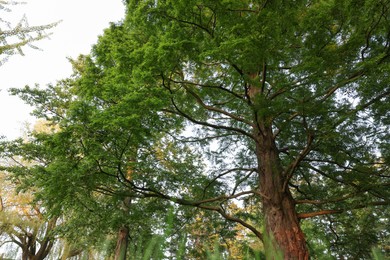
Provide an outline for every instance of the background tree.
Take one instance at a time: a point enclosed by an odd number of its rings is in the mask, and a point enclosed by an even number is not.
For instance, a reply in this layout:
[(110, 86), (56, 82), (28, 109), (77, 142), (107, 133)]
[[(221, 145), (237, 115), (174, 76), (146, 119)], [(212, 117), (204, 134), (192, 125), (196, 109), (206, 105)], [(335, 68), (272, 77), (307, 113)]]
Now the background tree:
[[(164, 220), (170, 205), (169, 201), (157, 203), (155, 196), (149, 196), (149, 189), (164, 191), (176, 190), (186, 178), (177, 174), (178, 169), (186, 169), (187, 176), (191, 176), (196, 190), (196, 183), (204, 183), (205, 177), (198, 173), (202, 166), (197, 157), (185, 147), (177, 147), (165, 137), (169, 127), (175, 131), (176, 122), (172, 121), (157, 132), (150, 132), (147, 113), (136, 112), (141, 116), (129, 118), (123, 118), (121, 106), (138, 100), (144, 102), (142, 94), (131, 100), (121, 100), (122, 96), (118, 95), (115, 102), (103, 109), (98, 104), (99, 100), (91, 99), (87, 96), (73, 96), (79, 86), (74, 79), (69, 79), (43, 90), (26, 88), (19, 93), (38, 106), (35, 113), (42, 116), (52, 126), (53, 132), (31, 131), (30, 142), (19, 140), (2, 147), (14, 156), (18, 154), (22, 157), (26, 156), (35, 163), (33, 167), (26, 167), (21, 163), (21, 167), (7, 168), (24, 181), (23, 188), (42, 187), (41, 192), (37, 193), (38, 199), (45, 202), (45, 207), (51, 210), (52, 214), (63, 215), (65, 220), (58, 231), (63, 236), (77, 244), (88, 247), (100, 244), (107, 239), (107, 234), (117, 234), (118, 230), (127, 230), (130, 241), (129, 248), (142, 255), (147, 249), (148, 239), (165, 229)], [(88, 60), (81, 58), (77, 61), (73, 61), (75, 68), (82, 70)], [(47, 181), (57, 183), (56, 187), (45, 189)], [(140, 106), (133, 106), (134, 111), (146, 110)], [(184, 216), (176, 219), (177, 224), (186, 220)], [(178, 245), (171, 244), (170, 251), (176, 251)], [(155, 183), (155, 177), (164, 180)], [(108, 251), (114, 252), (115, 248), (111, 247)], [(61, 190), (61, 195), (57, 194), (57, 190)], [(130, 258), (138, 259), (133, 254)], [(159, 126), (154, 124), (155, 129)], [(146, 199), (141, 202), (140, 198)]]
[[(0, 177), (1, 182), (0, 197), (1, 201), (0, 216), (0, 228), (1, 232), (0, 241), (0, 247), (7, 252), (6, 256), (10, 257), (19, 252), (22, 259), (45, 259), (48, 257), (65, 259), (68, 257), (79, 255), (82, 251), (65, 240), (60, 238), (58, 230), (64, 223), (64, 218), (57, 215), (50, 215), (35, 195), (37, 191), (36, 186), (23, 186), (21, 180), (7, 172), (1, 172)], [(27, 168), (30, 162), (24, 161), (19, 158), (14, 157), (6, 162), (2, 161), (2, 168), (4, 164), (10, 168), (14, 167), (18, 168), (22, 167)], [(48, 133), (55, 131), (55, 127), (48, 126), (44, 121), (38, 121), (34, 126), (34, 131), (42, 133)]]
[[(9, 56), (13, 55), (18, 53), (23, 55), (22, 47), (27, 46), (31, 48), (37, 48), (33, 43), (40, 40), (48, 37), (51, 33), (47, 33), (48, 30), (56, 26), (58, 22), (45, 25), (35, 26), (30, 26), (27, 20), (26, 16), (23, 16), (15, 26), (10, 22), (0, 18), (0, 66), (8, 60)], [(8, 12), (12, 12), (11, 6), (20, 4), (24, 4), (22, 2), (10, 1), (0, 1), (0, 13)]]
[(15, 249), (15, 251), (21, 251), (21, 255), (22, 259), (45, 259), (52, 250), (55, 240), (53, 232), (57, 224), (58, 217), (47, 218), (42, 211), (38, 204), (33, 203), (33, 195), (30, 193), (18, 194), (15, 184), (6, 179), (6, 175), (1, 172), (1, 193), (0, 226), (1, 233), (0, 246), (4, 249), (19, 248), (19, 250)]
[[(309, 252), (302, 226), (319, 241), (311, 248), (318, 249), (322, 242), (333, 245), (331, 254), (351, 256), (352, 252), (340, 241), (351, 241), (347, 224), (353, 222), (365, 227), (355, 219), (369, 215), (388, 220), (389, 190), (389, 104), (390, 17), (388, 1), (296, 1), (289, 3), (281, 1), (128, 1), (127, 15), (123, 24), (112, 25), (99, 40), (90, 56), (78, 63), (79, 77), (71, 86), (72, 99), (60, 93), (27, 88), (13, 91), (38, 109), (36, 114), (60, 125), (60, 132), (50, 136), (31, 135), (33, 148), (19, 144), (10, 153), (49, 159), (47, 164), (34, 169), (34, 175), (23, 171), (23, 177), (44, 189), (51, 208), (63, 207), (72, 197), (87, 198), (90, 191), (101, 189), (111, 180), (109, 192), (127, 197), (151, 202), (151, 206), (158, 201), (215, 212), (228, 221), (236, 222), (250, 230), (264, 245), (266, 256), (271, 258), (280, 252), (285, 259), (308, 259)], [(368, 239), (354, 241), (353, 247), (369, 248), (383, 240), (376, 228), (362, 232)], [(326, 236), (313, 234), (317, 223), (321, 223)], [(237, 210), (229, 207), (231, 201), (239, 201), (243, 209)], [(126, 175), (130, 165), (133, 172), (131, 180)], [(256, 205), (256, 210), (249, 210), (248, 205)], [(132, 144), (123, 152), (124, 144)], [(365, 256), (367, 252), (358, 252), (359, 256)]]

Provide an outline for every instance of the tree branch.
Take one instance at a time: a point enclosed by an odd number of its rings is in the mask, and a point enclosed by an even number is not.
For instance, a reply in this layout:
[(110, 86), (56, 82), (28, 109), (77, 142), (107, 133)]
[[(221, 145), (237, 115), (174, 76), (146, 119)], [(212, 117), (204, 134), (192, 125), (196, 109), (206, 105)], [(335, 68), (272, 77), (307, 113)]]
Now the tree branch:
[(58, 219), (58, 217), (53, 217), (55, 218), (50, 219), (47, 225), (43, 241), (40, 245), (39, 251), (35, 254), (38, 256), (43, 259), (44, 258), (47, 256), (51, 249), (53, 245), (53, 238), (50, 236), (53, 234), (51, 234), (55, 227)]
[(185, 84), (197, 86), (205, 88), (209, 88), (218, 89), (228, 93), (235, 97), (236, 97), (242, 100), (245, 100), (244, 97), (238, 94), (233, 91), (226, 88), (224, 88), (222, 84), (218, 85), (209, 85), (197, 83), (192, 82), (188, 81), (179, 81), (171, 79), (169, 80), (177, 84)]
[[(177, 113), (174, 112), (174, 114), (176, 114), (183, 116), (185, 118), (195, 124), (206, 126), (215, 129), (221, 129), (229, 131), (232, 131), (248, 137), (254, 140), (255, 140), (255, 137), (251, 134), (242, 129), (228, 126), (219, 125), (213, 124), (206, 122), (200, 121), (196, 119), (193, 118), (181, 110), (174, 101), (172, 97), (171, 99), (172, 103), (175, 108), (177, 112)], [(164, 111), (168, 112), (171, 110), (166, 110)]]
[(196, 99), (197, 103), (207, 110), (219, 113), (224, 115), (227, 116), (232, 119), (243, 123), (253, 127), (253, 124), (250, 122), (238, 116), (221, 109), (205, 104), (198, 94), (197, 94), (193, 91), (184, 85), (183, 86), (187, 91), (189, 93)]
[(223, 211), (223, 210), (224, 209), (220, 208), (216, 211), (218, 212), (226, 219), (230, 221), (238, 223), (252, 231), (261, 241), (264, 241), (263, 236), (255, 227), (244, 221), (238, 218), (232, 216)]
[(322, 215), (338, 214), (341, 213), (348, 211), (360, 209), (365, 208), (372, 206), (386, 206), (390, 205), (390, 202), (388, 201), (377, 201), (379, 202), (374, 202), (362, 204), (360, 204), (351, 208), (347, 209), (324, 210), (321, 210), (316, 212), (302, 213), (298, 214), (298, 219), (302, 219), (314, 217)]
[(295, 171), (299, 165), (300, 163), (307, 155), (311, 150), (312, 143), (314, 138), (313, 134), (310, 132), (308, 132), (307, 137), (307, 144), (306, 146), (300, 153), (293, 162), (289, 165), (285, 171), (284, 176), (285, 174), (286, 178), (283, 185), (283, 191), (285, 191), (288, 187), (288, 183), (292, 177)]
[(171, 16), (166, 13), (163, 15), (168, 18), (179, 22), (182, 23), (194, 26), (199, 28), (206, 32), (212, 37), (213, 37), (213, 33), (207, 28), (201, 25), (194, 22), (184, 20)]
[(176, 103), (173, 96), (173, 92), (169, 85), (169, 81), (168, 80), (168, 85), (166, 85), (166, 81), (164, 76), (162, 74), (162, 84), (171, 94), (171, 102), (176, 111), (173, 111), (169, 109), (164, 109), (163, 111), (174, 114), (182, 116), (191, 122), (195, 124), (206, 126), (215, 129), (221, 129), (229, 131), (232, 131), (248, 137), (254, 140), (255, 140), (255, 137), (251, 134), (242, 129), (228, 126), (219, 125), (213, 124), (206, 122), (197, 120), (180, 109)]
[[(238, 223), (252, 231), (262, 242), (263, 240), (263, 235), (253, 226), (246, 222), (241, 219), (234, 217), (228, 214), (219, 206), (220, 207), (215, 207), (203, 205), (199, 204), (200, 205), (195, 205), (196, 207), (204, 209), (218, 212), (223, 217), (227, 220)], [(240, 194), (248, 193), (250, 192), (243, 192)], [(180, 201), (175, 201), (180, 204), (181, 204)], [(187, 204), (183, 204), (181, 205), (185, 205)]]
[(205, 196), (205, 192), (208, 188), (213, 183), (218, 179), (232, 172), (239, 171), (248, 171), (252, 172), (253, 171), (257, 171), (257, 169), (255, 168), (249, 168), (251, 169), (245, 168), (234, 168), (227, 170), (221, 173), (215, 177), (208, 183), (204, 189), (204, 193), (203, 196)]
[(363, 69), (356, 72), (350, 76), (346, 79), (331, 87), (326, 90), (326, 93), (321, 95), (323, 97), (319, 100), (321, 103), (325, 101), (337, 91), (337, 90), (346, 85), (349, 83), (353, 82), (361, 77), (365, 74), (365, 70)]
[(306, 213), (301, 213), (297, 215), (298, 217), (298, 219), (302, 219), (314, 217), (322, 215), (327, 215), (332, 214), (341, 213), (344, 211), (340, 210), (321, 210), (321, 211)]
[(164, 194), (158, 191), (152, 189), (142, 188), (137, 187), (134, 185), (135, 188), (142, 194), (144, 198), (151, 197), (156, 197), (164, 199), (185, 206), (191, 206), (207, 210), (215, 211), (222, 215), (226, 219), (238, 223), (251, 230), (258, 238), (262, 240), (263, 238), (262, 234), (254, 227), (241, 219), (232, 216), (226, 213), (220, 206), (216, 206), (204, 205), (205, 204), (219, 201), (220, 202), (226, 201), (230, 199), (238, 198), (238, 197), (250, 194), (254, 194), (259, 195), (259, 193), (251, 190), (242, 192), (229, 196), (221, 196), (213, 198), (197, 201), (191, 201), (184, 199), (172, 197)]
[(381, 99), (390, 95), (390, 88), (389, 90), (384, 92), (384, 93), (379, 94), (378, 96), (374, 97), (369, 101), (365, 103), (360, 105), (354, 110), (353, 110), (355, 113), (359, 111), (363, 110), (373, 104), (377, 102)]
[(322, 201), (320, 200), (295, 200), (295, 203), (298, 204), (304, 204), (321, 205), (331, 203), (333, 203), (343, 201), (354, 197), (358, 194), (360, 193), (356, 192), (345, 196), (337, 198)]

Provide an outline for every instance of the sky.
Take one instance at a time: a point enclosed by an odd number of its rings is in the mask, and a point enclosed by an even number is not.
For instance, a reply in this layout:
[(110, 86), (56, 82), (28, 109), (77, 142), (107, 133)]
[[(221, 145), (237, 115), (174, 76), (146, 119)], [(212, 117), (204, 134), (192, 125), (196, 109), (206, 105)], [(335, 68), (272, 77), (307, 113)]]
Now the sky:
[(58, 26), (50, 30), (53, 34), (48, 38), (33, 44), (41, 49), (39, 50), (24, 48), (24, 56), (18, 55), (11, 56), (7, 62), (0, 67), (0, 136), (4, 136), (8, 139), (13, 139), (21, 136), (27, 125), (33, 124), (34, 120), (30, 115), (32, 108), (24, 103), (18, 97), (10, 96), (7, 90), (11, 88), (22, 88), (26, 85), (33, 86), (38, 83), (42, 88), (49, 84), (68, 77), (73, 72), (67, 57), (76, 58), (81, 54), (88, 54), (98, 38), (108, 26), (110, 22), (117, 22), (123, 19), (125, 10), (122, 0), (23, 0), (27, 4), (11, 6), (12, 12), (6, 13), (0, 10), (1, 18), (8, 21), (13, 21), (13, 25), (25, 15), (30, 26), (49, 24), (58, 21), (62, 21)]

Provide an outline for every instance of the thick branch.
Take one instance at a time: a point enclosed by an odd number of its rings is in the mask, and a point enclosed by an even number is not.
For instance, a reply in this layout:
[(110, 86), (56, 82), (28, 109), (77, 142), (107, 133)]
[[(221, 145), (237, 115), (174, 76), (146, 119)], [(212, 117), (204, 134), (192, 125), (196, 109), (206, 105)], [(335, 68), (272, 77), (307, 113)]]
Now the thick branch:
[(238, 218), (232, 216), (223, 211), (223, 210), (224, 209), (220, 208), (216, 211), (218, 212), (226, 219), (230, 221), (238, 223), (252, 231), (261, 241), (265, 241), (263, 239), (263, 235), (254, 227), (246, 222)]
[(285, 174), (286, 178), (283, 185), (283, 190), (286, 190), (288, 186), (288, 182), (289, 182), (300, 163), (307, 155), (311, 150), (311, 146), (314, 138), (313, 134), (309, 132), (307, 136), (307, 144), (306, 146), (300, 153), (296, 158), (288, 167), (285, 171)]
[(298, 219), (302, 219), (314, 217), (322, 215), (326, 215), (340, 213), (344, 212), (341, 210), (321, 210), (321, 211), (306, 213), (302, 213), (298, 214)]
[(390, 202), (386, 201), (377, 201), (379, 202), (374, 202), (362, 204), (360, 204), (351, 208), (345, 209), (325, 210), (318, 211), (316, 212), (302, 213), (298, 214), (298, 219), (302, 219), (314, 217), (322, 215), (338, 214), (341, 213), (348, 211), (360, 209), (365, 208), (372, 206), (386, 206), (390, 205)]
[(40, 246), (39, 250), (36, 254), (36, 255), (41, 257), (42, 259), (46, 257), (50, 251), (53, 245), (53, 239), (51, 236), (54, 229), (56, 225), (58, 217), (54, 217), (48, 222), (44, 237), (43, 241)]

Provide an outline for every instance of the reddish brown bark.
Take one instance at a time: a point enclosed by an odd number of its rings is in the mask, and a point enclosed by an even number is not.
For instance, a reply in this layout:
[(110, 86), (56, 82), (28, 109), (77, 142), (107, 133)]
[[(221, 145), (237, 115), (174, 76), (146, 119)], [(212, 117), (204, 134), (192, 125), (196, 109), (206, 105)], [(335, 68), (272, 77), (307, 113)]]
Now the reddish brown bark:
[(300, 227), (297, 213), (295, 209), (295, 203), (288, 188), (284, 185), (286, 176), (283, 175), (283, 169), (280, 162), (279, 155), (273, 136), (271, 127), (264, 126), (259, 130), (257, 144), (257, 153), (260, 175), (259, 184), (261, 194), (264, 194), (263, 199), (263, 208), (265, 219), (266, 238), (270, 241), (266, 250), (267, 259), (276, 259), (277, 253), (281, 253), (284, 259), (309, 259), (309, 254), (304, 235)]
[(301, 219), (309, 218), (318, 216), (323, 215), (333, 214), (337, 213), (341, 213), (344, 211), (340, 210), (321, 210), (321, 211), (305, 213), (302, 213), (298, 214), (298, 218)]

